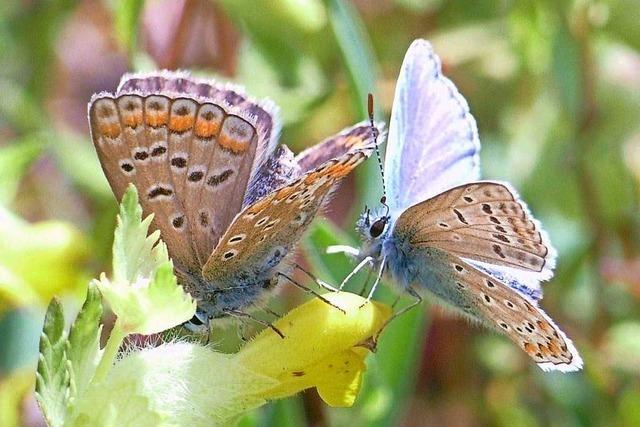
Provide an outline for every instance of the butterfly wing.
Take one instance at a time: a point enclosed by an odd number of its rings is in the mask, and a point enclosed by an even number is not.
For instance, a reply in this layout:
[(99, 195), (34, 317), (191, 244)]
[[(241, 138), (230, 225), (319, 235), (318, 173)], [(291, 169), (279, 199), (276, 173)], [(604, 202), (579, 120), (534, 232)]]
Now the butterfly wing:
[[(555, 324), (545, 312), (537, 306), (536, 301), (530, 299), (489, 274), (483, 272), (456, 256), (436, 248), (425, 246), (406, 245), (406, 240), (402, 240), (402, 236), (407, 236), (410, 231), (401, 229), (396, 234), (399, 246), (406, 249), (401, 259), (396, 257), (388, 257), (392, 273), (395, 269), (395, 278), (407, 286), (412, 286), (417, 290), (428, 290), (449, 305), (475, 320), (506, 335), (521, 348), (545, 371), (556, 370), (567, 372), (581, 369), (582, 361), (571, 341)], [(401, 263), (403, 269), (397, 270)]]
[[(324, 163), (334, 158), (341, 156), (348, 150), (354, 147), (361, 145), (363, 141), (367, 141), (372, 138), (371, 127), (369, 121), (363, 121), (342, 132), (315, 145), (304, 150), (295, 157), (295, 160), (302, 172), (310, 171), (319, 167)], [(384, 140), (384, 122), (376, 122), (375, 125), (379, 133), (377, 140)]]
[(403, 62), (397, 84), (390, 123), (385, 162), (385, 175), (388, 181), (388, 202), (392, 211), (398, 211), (442, 192), (457, 185), (479, 179), (479, 154), (480, 147), (476, 124), (466, 101), (448, 78), (442, 75), (440, 60), (426, 40), (416, 40), (410, 46)]
[(272, 271), (292, 249), (320, 209), (326, 197), (337, 182), (348, 174), (374, 151), (375, 146), (370, 125), (357, 125), (322, 143), (334, 147), (334, 141), (339, 141), (343, 152), (333, 151), (337, 156), (318, 165), (291, 183), (282, 187), (244, 209), (239, 213), (222, 238), (203, 269), (203, 276), (209, 283), (227, 283), (229, 278), (245, 275), (248, 270), (254, 274)]
[(251, 180), (248, 190), (243, 203), (243, 207), (249, 206), (277, 189), (290, 183), (301, 175), (301, 168), (296, 162), (294, 153), (284, 144), (277, 147), (274, 151), (260, 167), (258, 171)]
[(493, 182), (476, 182), (456, 187), (411, 207), (401, 214), (393, 227), (410, 231), (409, 241), (411, 245), (438, 248), (465, 259), (482, 269), (536, 299), (541, 297), (539, 281), (552, 278), (556, 253), (540, 223), (534, 219), (515, 191), (508, 184)]
[(161, 74), (125, 76), (116, 94), (101, 93), (94, 96), (89, 106), (89, 116), (92, 138), (105, 174), (118, 200), (120, 200), (128, 184), (137, 186), (144, 215), (155, 214), (153, 227), (160, 230), (179, 274), (183, 276), (198, 273), (224, 231), (240, 209), (252, 171), (268, 153), (275, 137), (273, 112), (270, 104), (251, 101), (235, 89), (190, 78), (186, 74), (165, 72)]

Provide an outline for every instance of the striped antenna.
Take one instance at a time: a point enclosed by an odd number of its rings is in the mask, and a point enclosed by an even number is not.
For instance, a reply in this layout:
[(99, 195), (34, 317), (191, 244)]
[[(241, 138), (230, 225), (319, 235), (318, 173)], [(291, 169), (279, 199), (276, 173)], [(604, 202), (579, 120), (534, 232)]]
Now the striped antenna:
[(381, 158), (378, 141), (377, 140), (378, 135), (378, 131), (374, 124), (374, 118), (373, 120), (374, 110), (374, 103), (373, 96), (370, 92), (368, 95), (368, 113), (371, 127), (372, 127), (374, 134), (375, 149), (379, 167), (381, 173), (381, 177), (383, 190), (383, 195), (380, 200), (381, 204), (385, 205), (387, 212), (385, 216), (388, 215), (389, 209), (388, 205), (386, 203), (386, 187), (385, 183), (384, 170)]

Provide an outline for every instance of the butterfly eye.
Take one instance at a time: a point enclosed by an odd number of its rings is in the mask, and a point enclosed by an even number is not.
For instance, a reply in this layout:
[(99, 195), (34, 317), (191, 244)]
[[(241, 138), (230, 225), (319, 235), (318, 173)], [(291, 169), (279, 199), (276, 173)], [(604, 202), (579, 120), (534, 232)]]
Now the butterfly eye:
[(380, 236), (383, 232), (386, 226), (387, 220), (386, 216), (375, 221), (371, 226), (369, 231), (371, 236), (371, 237), (375, 238)]

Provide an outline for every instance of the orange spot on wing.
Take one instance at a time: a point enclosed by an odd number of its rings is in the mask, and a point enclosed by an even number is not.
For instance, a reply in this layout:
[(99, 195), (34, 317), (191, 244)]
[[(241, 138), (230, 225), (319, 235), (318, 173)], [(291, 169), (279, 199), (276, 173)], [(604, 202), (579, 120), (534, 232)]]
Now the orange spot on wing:
[(166, 125), (168, 121), (168, 112), (158, 112), (148, 111), (145, 118), (146, 124), (151, 127), (157, 127), (162, 125)]
[(546, 346), (541, 344), (538, 344), (538, 347), (541, 353), (546, 356), (548, 357), (552, 355), (553, 354), (549, 347)]
[(349, 174), (354, 167), (353, 165), (349, 165), (349, 166), (338, 163), (330, 169), (329, 174), (333, 177), (337, 178), (341, 178)]
[(304, 180), (304, 184), (309, 185), (316, 181), (318, 178), (320, 174), (320, 173), (315, 172), (317, 173), (312, 173), (307, 176)]
[(257, 214), (261, 212), (270, 202), (270, 199), (264, 199), (259, 201), (252, 205), (250, 209), (246, 213), (253, 214)]
[(560, 349), (556, 343), (554, 342), (549, 342), (548, 345), (549, 350), (550, 348), (551, 353), (557, 355), (562, 353)]
[(130, 127), (136, 127), (141, 124), (143, 120), (142, 114), (141, 110), (133, 113), (127, 113), (122, 115), (124, 125)]
[(216, 135), (219, 131), (221, 126), (219, 122), (199, 118), (197, 119), (194, 131), (196, 136), (202, 138), (208, 138)]
[(552, 330), (552, 329), (548, 323), (541, 321), (536, 321), (537, 324), (540, 329), (546, 332), (551, 332)]
[(231, 151), (236, 154), (242, 153), (246, 151), (249, 147), (250, 141), (245, 141), (247, 142), (237, 140), (232, 138), (225, 134), (221, 134), (218, 140), (219, 145)]
[(297, 188), (291, 187), (287, 187), (278, 191), (275, 196), (276, 200), (281, 201), (285, 199), (291, 195), (296, 189)]
[(194, 117), (190, 116), (179, 116), (175, 115), (171, 117), (169, 126), (170, 130), (177, 132), (183, 132), (188, 130), (192, 128), (194, 123)]
[(119, 136), (121, 132), (121, 129), (119, 124), (115, 122), (107, 123), (109, 122), (99, 123), (98, 128), (99, 132), (106, 137), (115, 138)]
[(534, 354), (535, 350), (532, 344), (531, 344), (527, 342), (523, 343), (523, 348), (527, 353), (531, 355)]

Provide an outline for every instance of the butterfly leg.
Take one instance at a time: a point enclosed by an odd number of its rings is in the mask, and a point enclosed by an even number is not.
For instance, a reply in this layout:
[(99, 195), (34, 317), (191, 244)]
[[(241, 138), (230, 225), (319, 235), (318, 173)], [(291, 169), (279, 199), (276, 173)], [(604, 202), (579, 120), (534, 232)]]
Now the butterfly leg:
[(367, 273), (367, 275), (359, 292), (358, 291), (358, 295), (363, 296), (366, 290), (370, 280), (373, 273), (373, 269), (369, 269)]
[(292, 278), (285, 274), (280, 272), (276, 273), (285, 278), (295, 286), (304, 291), (313, 295), (321, 300), (325, 303), (337, 309), (346, 314), (346, 312), (341, 308), (337, 306), (316, 292), (312, 289), (305, 286), (299, 283)]
[(249, 319), (259, 324), (272, 330), (282, 338), (284, 339), (285, 337), (283, 333), (280, 330), (270, 323), (255, 317), (250, 314), (237, 310), (232, 309), (224, 310), (224, 313), (236, 318), (245, 319)]
[(361, 307), (368, 303), (371, 300), (378, 285), (381, 280), (386, 262), (386, 257), (383, 257), (380, 266), (377, 277), (373, 284), (367, 297), (365, 302), (361, 305)]
[(326, 248), (326, 253), (328, 254), (343, 253), (354, 257), (358, 257), (360, 254), (360, 250), (356, 248), (346, 245), (331, 245)]
[(339, 290), (334, 287), (326, 282), (320, 279), (316, 276), (295, 262), (294, 266), (305, 274), (310, 278), (320, 287), (329, 291), (333, 292), (337, 292)]
[(373, 258), (369, 256), (367, 256), (347, 275), (341, 283), (338, 289), (340, 291), (341, 291), (349, 280), (359, 271), (366, 265), (373, 262)]
[[(404, 314), (416, 306), (422, 303), (423, 301), (422, 297), (412, 288), (407, 288), (407, 292), (410, 296), (414, 297), (414, 301), (410, 304), (392, 315), (384, 324), (381, 328), (376, 335), (375, 340), (376, 342), (381, 334), (392, 321), (397, 318)], [(391, 307), (395, 307), (400, 298), (399, 295)]]
[(394, 301), (391, 306), (393, 308), (391, 309), (396, 309), (395, 308), (401, 297), (399, 294)]
[(265, 311), (269, 314), (273, 316), (277, 319), (281, 318), (282, 316), (282, 315), (267, 307), (265, 307), (264, 310)]

